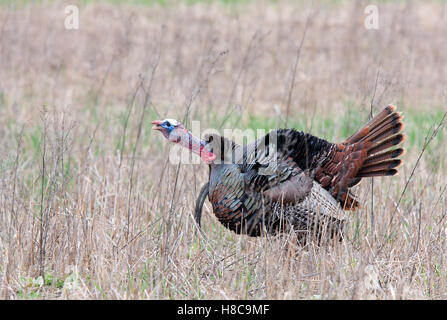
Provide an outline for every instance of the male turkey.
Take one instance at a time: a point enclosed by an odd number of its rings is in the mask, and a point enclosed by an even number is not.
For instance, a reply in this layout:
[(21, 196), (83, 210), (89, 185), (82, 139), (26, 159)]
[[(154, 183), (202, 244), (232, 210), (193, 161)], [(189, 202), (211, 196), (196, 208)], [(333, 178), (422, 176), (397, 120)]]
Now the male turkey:
[(363, 177), (391, 176), (396, 174), (401, 161), (398, 157), (404, 153), (404, 148), (390, 149), (402, 142), (406, 138), (401, 132), (403, 126), (401, 114), (395, 111), (397, 107), (389, 105), (348, 139), (341, 143), (332, 143), (309, 134), (292, 129), (277, 129), (248, 145), (239, 145), (217, 134), (206, 135), (203, 140), (193, 136), (184, 126), (175, 120), (170, 119), (153, 121), (153, 129), (161, 131), (166, 138), (172, 142), (180, 144), (200, 156), (210, 167), (209, 182), (202, 188), (196, 204), (195, 215), (199, 225), (203, 204), (207, 195), (212, 205), (214, 213), (221, 223), (238, 234), (257, 236), (293, 230), (302, 238), (311, 235), (320, 239), (325, 234), (331, 236), (340, 235), (347, 217), (345, 210), (353, 210), (359, 208), (359, 203), (349, 189), (359, 183)]

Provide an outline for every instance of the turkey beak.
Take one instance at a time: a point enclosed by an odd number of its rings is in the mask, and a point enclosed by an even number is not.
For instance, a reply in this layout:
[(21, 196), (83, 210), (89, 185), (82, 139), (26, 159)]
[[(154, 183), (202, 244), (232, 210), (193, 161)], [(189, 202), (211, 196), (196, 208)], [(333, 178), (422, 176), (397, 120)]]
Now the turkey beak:
[(161, 131), (163, 128), (162, 129), (161, 124), (164, 123), (160, 120), (155, 120), (157, 121), (153, 121), (150, 123), (155, 125), (156, 126), (152, 127), (153, 130), (157, 130)]

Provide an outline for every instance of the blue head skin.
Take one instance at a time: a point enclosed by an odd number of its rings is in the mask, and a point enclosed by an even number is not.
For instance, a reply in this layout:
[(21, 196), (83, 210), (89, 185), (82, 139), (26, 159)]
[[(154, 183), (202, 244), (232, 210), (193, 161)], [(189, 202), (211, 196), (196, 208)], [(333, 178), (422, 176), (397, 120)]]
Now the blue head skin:
[[(167, 119), (163, 120), (159, 120), (153, 121), (151, 123), (156, 125), (152, 129), (160, 131), (167, 139), (173, 142), (177, 142), (179, 138), (177, 134), (175, 134), (177, 131), (182, 131), (186, 129), (179, 122), (174, 119)], [(172, 136), (171, 133), (174, 133)]]
[(204, 141), (192, 135), (182, 124), (177, 121), (173, 119), (164, 119), (166, 120), (161, 120), (151, 121), (155, 126), (152, 128), (161, 132), (168, 140), (172, 142), (177, 143), (189, 149), (200, 156), (204, 162), (208, 164), (215, 160), (216, 156), (212, 152), (208, 146), (207, 142)]

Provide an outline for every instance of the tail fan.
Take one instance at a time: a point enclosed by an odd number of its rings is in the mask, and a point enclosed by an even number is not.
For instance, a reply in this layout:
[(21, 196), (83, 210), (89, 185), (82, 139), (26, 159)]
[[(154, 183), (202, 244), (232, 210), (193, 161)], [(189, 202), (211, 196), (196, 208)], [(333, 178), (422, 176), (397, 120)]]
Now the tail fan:
[(359, 183), (362, 177), (371, 177), (390, 176), (394, 175), (398, 172), (396, 168), (401, 165), (401, 159), (397, 159), (406, 151), (402, 148), (391, 149), (405, 141), (405, 135), (401, 133), (404, 126), (401, 113), (396, 111), (396, 107), (390, 104), (343, 143), (337, 144), (328, 156), (327, 160), (321, 169), (317, 174), (321, 184), (331, 192), (334, 197), (343, 205), (345, 209), (356, 209), (361, 205), (349, 191), (349, 189)]
[[(404, 154), (405, 150), (402, 148), (387, 150), (401, 143), (405, 140), (405, 134), (399, 133), (404, 127), (402, 120), (402, 114), (395, 111), (397, 107), (390, 105), (385, 108), (365, 126), (358, 131), (365, 133), (363, 137), (357, 136), (359, 142), (366, 142), (367, 148), (367, 156), (364, 160), (356, 175), (359, 178), (363, 177), (386, 176), (390, 176), (397, 173), (396, 168), (401, 165), (401, 159), (395, 159)], [(350, 142), (351, 137), (346, 142)]]

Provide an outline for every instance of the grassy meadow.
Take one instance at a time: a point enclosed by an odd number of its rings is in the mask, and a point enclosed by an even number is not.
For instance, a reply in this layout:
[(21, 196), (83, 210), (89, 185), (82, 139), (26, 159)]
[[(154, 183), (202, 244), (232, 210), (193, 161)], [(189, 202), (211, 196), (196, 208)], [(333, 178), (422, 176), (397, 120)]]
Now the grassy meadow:
[[(447, 172), (445, 130), (447, 64), (445, 27), (447, 5), (440, 1), (379, 1), (379, 30), (369, 30), (364, 27), (366, 1), (154, 1), (1, 1), (0, 13), (0, 299), (447, 299)], [(192, 120), (201, 120), (201, 128), (270, 128), (295, 127), (334, 142), (342, 141), (390, 102), (404, 114), (407, 151), (397, 176), (364, 180), (353, 192), (363, 201), (362, 209), (351, 214), (345, 241), (329, 246), (296, 246), (292, 235), (256, 238), (237, 235), (221, 226), (206, 201), (202, 221), (203, 233), (198, 232), (193, 217), (194, 204), (202, 184), (207, 181), (208, 169), (205, 164), (177, 165), (167, 161), (171, 147), (158, 132), (151, 130), (150, 120), (174, 118), (189, 126)], [(75, 3), (79, 9), (79, 30), (66, 30), (64, 7)]]

